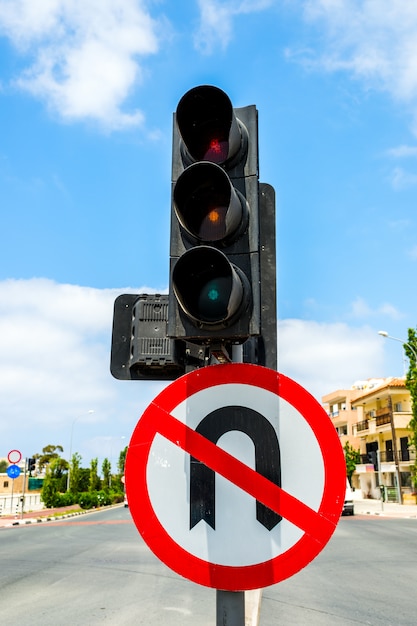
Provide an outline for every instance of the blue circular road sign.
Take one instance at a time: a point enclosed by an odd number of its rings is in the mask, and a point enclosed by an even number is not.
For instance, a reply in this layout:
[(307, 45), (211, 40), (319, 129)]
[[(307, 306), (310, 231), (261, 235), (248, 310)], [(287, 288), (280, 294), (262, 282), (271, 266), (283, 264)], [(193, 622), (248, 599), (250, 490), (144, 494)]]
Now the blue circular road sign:
[(13, 464), (9, 466), (6, 471), (9, 478), (15, 479), (16, 478), (20, 475), (21, 471), (18, 465)]

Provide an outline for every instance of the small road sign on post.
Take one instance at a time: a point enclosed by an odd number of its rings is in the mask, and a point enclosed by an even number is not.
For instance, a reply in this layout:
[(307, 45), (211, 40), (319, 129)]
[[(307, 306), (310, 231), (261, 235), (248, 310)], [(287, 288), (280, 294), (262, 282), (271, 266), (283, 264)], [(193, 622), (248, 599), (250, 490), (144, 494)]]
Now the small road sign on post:
[(21, 471), (18, 465), (13, 464), (9, 466), (8, 466), (6, 470), (6, 472), (9, 478), (14, 479), (20, 476)]
[(155, 555), (176, 572), (197, 583), (221, 590), (238, 591), (260, 588), (277, 583), (293, 575), (315, 558), (327, 543), (334, 531), (343, 507), (346, 479), (344, 456), (336, 431), (326, 413), (314, 398), (294, 381), (270, 369), (250, 364), (231, 363), (198, 369), (180, 378), (163, 390), (145, 411), (134, 431), (128, 450), (125, 473), (130, 510), (138, 530)]
[(15, 464), (20, 462), (22, 458), (22, 455), (20, 451), (15, 449), (8, 452), (8, 460), (11, 464)]

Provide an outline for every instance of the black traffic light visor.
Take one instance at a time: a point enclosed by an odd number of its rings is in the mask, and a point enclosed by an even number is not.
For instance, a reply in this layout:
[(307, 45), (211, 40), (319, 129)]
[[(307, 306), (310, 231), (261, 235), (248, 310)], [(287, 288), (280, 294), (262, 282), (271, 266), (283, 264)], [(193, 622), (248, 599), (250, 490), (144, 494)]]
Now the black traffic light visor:
[(239, 151), (242, 143), (241, 134), (230, 99), (221, 89), (211, 86), (199, 86), (188, 91), (181, 99), (177, 107), (176, 116), (178, 127), (187, 152), (192, 161), (206, 160), (215, 163), (222, 164), (235, 156)]
[(175, 295), (185, 315), (199, 328), (224, 328), (233, 323), (243, 310), (247, 309), (251, 301), (250, 288), (246, 277), (241, 270), (229, 262), (226, 256), (215, 248), (207, 246), (201, 246), (189, 250), (180, 257), (173, 269), (172, 280)]
[(203, 161), (189, 166), (180, 176), (175, 186), (173, 194), (174, 206), (178, 220), (185, 231), (195, 242), (204, 242), (222, 245), (228, 245), (242, 234), (247, 227), (248, 219), (248, 213), (247, 202), (232, 185), (228, 176), (221, 167), (213, 163)]

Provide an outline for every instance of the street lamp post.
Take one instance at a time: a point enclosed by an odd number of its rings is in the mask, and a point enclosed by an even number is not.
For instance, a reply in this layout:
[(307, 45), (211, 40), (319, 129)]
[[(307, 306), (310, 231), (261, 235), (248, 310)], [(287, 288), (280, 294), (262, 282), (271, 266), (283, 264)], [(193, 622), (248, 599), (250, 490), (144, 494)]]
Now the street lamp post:
[(385, 338), (387, 338), (400, 342), (403, 346), (407, 346), (411, 351), (413, 354), (417, 365), (417, 353), (415, 349), (410, 344), (406, 342), (401, 339), (394, 337), (390, 335), (385, 331), (380, 330), (382, 331), (378, 331), (378, 334)]

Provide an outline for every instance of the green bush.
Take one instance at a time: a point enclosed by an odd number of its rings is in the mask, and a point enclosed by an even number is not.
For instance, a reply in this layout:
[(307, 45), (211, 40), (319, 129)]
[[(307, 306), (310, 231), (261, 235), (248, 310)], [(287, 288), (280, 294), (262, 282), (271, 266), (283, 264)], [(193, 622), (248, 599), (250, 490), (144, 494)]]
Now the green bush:
[(57, 495), (56, 499), (58, 503), (54, 506), (63, 507), (64, 507), (72, 505), (76, 503), (77, 503), (77, 496), (78, 494), (70, 492), (67, 492), (58, 494)]
[(97, 492), (93, 491), (94, 492), (83, 492), (78, 494), (78, 504), (84, 509), (88, 509), (97, 507), (98, 503)]

